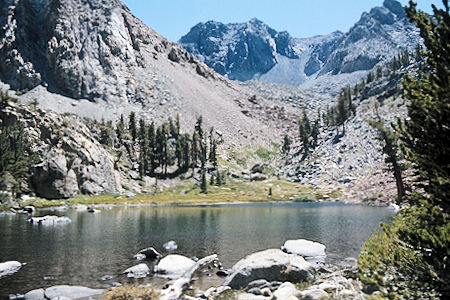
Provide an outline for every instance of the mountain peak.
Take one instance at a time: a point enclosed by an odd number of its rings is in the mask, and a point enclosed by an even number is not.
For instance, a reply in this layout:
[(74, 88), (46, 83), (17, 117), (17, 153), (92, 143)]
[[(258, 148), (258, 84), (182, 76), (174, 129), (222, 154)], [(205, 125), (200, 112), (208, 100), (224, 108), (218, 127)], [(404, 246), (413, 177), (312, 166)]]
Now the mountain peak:
[(403, 17), (406, 16), (404, 9), (404, 8), (401, 4), (401, 3), (395, 0), (385, 0), (383, 4), (383, 6), (393, 13), (399, 17)]

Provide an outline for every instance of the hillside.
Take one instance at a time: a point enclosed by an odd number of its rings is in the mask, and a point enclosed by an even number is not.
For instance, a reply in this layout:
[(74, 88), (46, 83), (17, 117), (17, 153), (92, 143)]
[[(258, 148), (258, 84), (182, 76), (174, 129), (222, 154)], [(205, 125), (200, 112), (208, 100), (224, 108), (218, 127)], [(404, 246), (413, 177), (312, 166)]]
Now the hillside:
[[(277, 123), (259, 116), (257, 111), (252, 116), (241, 113), (250, 109), (253, 104), (248, 101), (253, 94), (217, 74), (179, 46), (166, 40), (133, 16), (126, 6), (117, 0), (101, 0), (39, 1), (24, 0), (18, 1), (7, 0), (0, 11), (0, 79), (12, 89), (22, 94), (21, 99), (26, 103), (36, 98), (41, 108), (53, 110), (60, 113), (69, 112), (96, 119), (117, 120), (121, 114), (127, 115), (132, 111), (148, 120), (160, 122), (179, 113), (183, 124), (192, 127), (198, 116), (203, 115), (206, 127), (212, 126), (223, 134), (227, 143), (264, 143), (278, 133), (274, 128)], [(260, 99), (261, 108), (265, 106), (265, 101)]]

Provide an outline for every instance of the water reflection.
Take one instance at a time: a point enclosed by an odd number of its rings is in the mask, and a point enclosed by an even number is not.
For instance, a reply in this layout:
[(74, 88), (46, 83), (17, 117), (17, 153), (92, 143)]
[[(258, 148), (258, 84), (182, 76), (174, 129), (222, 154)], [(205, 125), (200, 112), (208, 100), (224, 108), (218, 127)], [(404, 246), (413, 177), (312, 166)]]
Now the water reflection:
[[(278, 248), (288, 239), (306, 238), (326, 244), (328, 260), (341, 259), (348, 256), (357, 256), (362, 242), (377, 228), (380, 221), (388, 221), (391, 215), (390, 211), (384, 208), (338, 204), (334, 203), (326, 204), (312, 204), (241, 205), (233, 206), (207, 207), (168, 207), (116, 208), (96, 214), (72, 210), (55, 214), (66, 215), (72, 220), (70, 224), (52, 227), (36, 226), (27, 223), (24, 216), (0, 216), (0, 261), (15, 260), (29, 263), (17, 273), (0, 280), (0, 297), (12, 293), (23, 293), (34, 288), (59, 284), (78, 284), (93, 287), (107, 287), (110, 283), (99, 282), (99, 278), (107, 274), (115, 276), (114, 281), (127, 281), (121, 272), (135, 263), (132, 257), (140, 248), (153, 246), (162, 251), (162, 244), (170, 240), (175, 240), (180, 248), (175, 252), (191, 257), (201, 257), (214, 253), (218, 254), (225, 267), (230, 267), (241, 258), (253, 252), (270, 248)], [(43, 276), (55, 277), (55, 281), (44, 281)], [(43, 215), (49, 212), (38, 212)]]

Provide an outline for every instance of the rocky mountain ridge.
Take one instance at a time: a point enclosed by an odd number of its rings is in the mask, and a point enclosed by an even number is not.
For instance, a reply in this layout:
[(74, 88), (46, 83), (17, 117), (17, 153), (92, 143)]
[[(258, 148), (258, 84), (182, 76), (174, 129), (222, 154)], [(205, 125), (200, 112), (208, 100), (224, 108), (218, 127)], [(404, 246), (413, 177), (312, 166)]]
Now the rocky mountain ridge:
[[(2, 89), (10, 88), (20, 93), (22, 101), (29, 102), (36, 98), (41, 108), (53, 110), (60, 113), (72, 112), (95, 119), (118, 120), (121, 114), (127, 115), (132, 111), (148, 121), (161, 122), (179, 113), (183, 124), (191, 128), (198, 116), (203, 115), (206, 127), (212, 126), (224, 134), (226, 143), (266, 143), (276, 134), (277, 120), (259, 118), (258, 112), (247, 114), (253, 104), (249, 100), (254, 94), (214, 72), (184, 49), (162, 37), (133, 16), (126, 6), (118, 0), (72, 0), (68, 1), (46, 0), (7, 0), (0, 10), (0, 80)], [(260, 107), (269, 107), (273, 105), (259, 98)], [(262, 116), (267, 114), (261, 109)]]
[(195, 25), (178, 43), (184, 47), (217, 72), (230, 78), (244, 81), (252, 79), (257, 79), (268, 82), (298, 85), (314, 80), (328, 74), (337, 75), (370, 70), (380, 63), (385, 63), (403, 49), (412, 49), (421, 42), (418, 32), (412, 24), (408, 23), (404, 10), (400, 3), (394, 0), (385, 0), (382, 7), (375, 7), (369, 12), (364, 12), (359, 20), (347, 33), (335, 32), (329, 35), (303, 39), (293, 38), (286, 32), (278, 32), (257, 19), (253, 19), (246, 23), (238, 24), (224, 24), (212, 21)]

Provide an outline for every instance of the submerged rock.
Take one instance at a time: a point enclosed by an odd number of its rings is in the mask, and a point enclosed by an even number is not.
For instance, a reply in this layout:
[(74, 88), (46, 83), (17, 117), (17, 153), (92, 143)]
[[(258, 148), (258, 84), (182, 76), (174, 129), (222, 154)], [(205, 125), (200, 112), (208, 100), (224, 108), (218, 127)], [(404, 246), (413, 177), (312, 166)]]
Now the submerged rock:
[(145, 277), (150, 273), (150, 269), (149, 268), (145, 263), (141, 263), (141, 264), (136, 265), (125, 270), (123, 273), (127, 275), (127, 277), (132, 278), (141, 278)]
[(0, 263), (0, 278), (10, 275), (16, 272), (20, 269), (22, 265), (20, 262), (16, 261), (8, 261), (6, 262)]
[(162, 274), (170, 278), (178, 278), (182, 276), (186, 272), (192, 268), (195, 264), (195, 262), (189, 258), (181, 255), (169, 255), (161, 259), (159, 263), (155, 266), (154, 271), (156, 273)]
[(62, 216), (64, 217), (60, 217), (53, 215), (46, 215), (48, 216), (38, 217), (34, 217), (29, 219), (28, 222), (29, 222), (36, 225), (38, 224), (41, 225), (52, 225), (67, 224), (71, 222), (71, 221), (68, 217)]
[(152, 247), (147, 247), (149, 248), (142, 249), (133, 257), (139, 260), (141, 259), (143, 254), (144, 258), (143, 259), (147, 258), (148, 259), (156, 259), (160, 257), (161, 257), (161, 255), (156, 249)]
[(168, 243), (163, 244), (163, 248), (167, 251), (173, 251), (177, 249), (178, 247), (177, 243), (176, 242), (172, 240), (173, 241), (166, 242)]
[(58, 285), (59, 286), (50, 287), (44, 290), (45, 298), (49, 299), (62, 298), (72, 299), (85, 298), (103, 294), (106, 291), (103, 289), (93, 289), (81, 286)]
[(325, 252), (326, 246), (320, 243), (307, 240), (303, 239), (296, 240), (290, 240), (286, 241), (282, 247), (282, 250), (287, 253), (300, 255), (306, 258), (313, 258), (324, 257), (326, 256)]
[(264, 279), (270, 281), (284, 281), (301, 282), (309, 280), (314, 277), (315, 271), (311, 264), (305, 261), (305, 259), (300, 256), (289, 254), (277, 249), (270, 249), (260, 252), (254, 253), (241, 260), (232, 267), (231, 273), (225, 280), (224, 285), (228, 285), (234, 289), (240, 289), (245, 287), (251, 282), (258, 279)]

